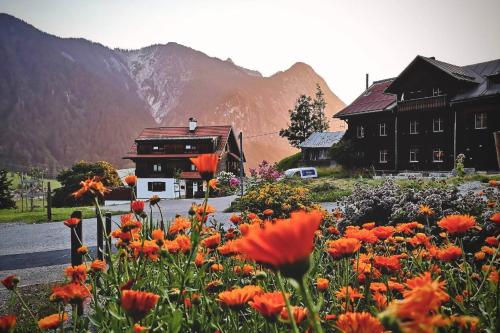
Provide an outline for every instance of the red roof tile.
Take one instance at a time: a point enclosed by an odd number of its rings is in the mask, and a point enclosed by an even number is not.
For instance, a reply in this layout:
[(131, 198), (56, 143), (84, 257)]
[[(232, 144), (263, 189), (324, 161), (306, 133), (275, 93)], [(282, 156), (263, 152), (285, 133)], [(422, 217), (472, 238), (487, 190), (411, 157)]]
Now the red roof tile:
[(394, 79), (386, 79), (388, 80), (377, 81), (372, 84), (368, 89), (354, 101), (349, 105), (336, 114), (335, 117), (339, 118), (352, 115), (376, 111), (380, 111), (384, 109), (396, 101), (396, 96), (391, 94), (385, 94), (384, 92), (387, 87), (392, 83)]
[(180, 177), (182, 179), (201, 179), (201, 174), (200, 176), (199, 172), (193, 171), (194, 172), (188, 171), (183, 171), (185, 172), (181, 172)]

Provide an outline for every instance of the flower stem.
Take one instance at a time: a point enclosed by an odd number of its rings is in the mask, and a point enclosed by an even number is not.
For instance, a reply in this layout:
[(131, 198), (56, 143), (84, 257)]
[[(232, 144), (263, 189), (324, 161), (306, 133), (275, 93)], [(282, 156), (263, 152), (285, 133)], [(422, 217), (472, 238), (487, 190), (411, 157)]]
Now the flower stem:
[(286, 306), (289, 318), (292, 325), (293, 331), (295, 333), (299, 333), (298, 327), (297, 326), (295, 322), (295, 319), (293, 315), (290, 303), (286, 295), (285, 289), (282, 278), (280, 273), (276, 274), (279, 287), (283, 297), (285, 301)]
[(307, 275), (304, 275), (298, 282), (299, 286), (299, 290), (309, 312), (308, 318), (311, 325), (316, 333), (323, 333), (323, 330), (319, 321), (319, 317), (316, 310), (315, 306), (313, 302), (308, 288), (305, 281)]

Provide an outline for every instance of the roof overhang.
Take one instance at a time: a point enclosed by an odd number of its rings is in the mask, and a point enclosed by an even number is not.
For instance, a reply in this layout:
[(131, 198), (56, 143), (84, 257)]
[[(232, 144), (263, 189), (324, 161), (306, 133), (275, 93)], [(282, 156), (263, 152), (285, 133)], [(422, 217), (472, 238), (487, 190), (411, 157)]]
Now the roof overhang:
[(186, 140), (214, 140), (218, 138), (218, 136), (174, 136), (172, 137), (156, 137), (138, 138), (135, 140), (136, 142), (141, 141), (165, 141)]

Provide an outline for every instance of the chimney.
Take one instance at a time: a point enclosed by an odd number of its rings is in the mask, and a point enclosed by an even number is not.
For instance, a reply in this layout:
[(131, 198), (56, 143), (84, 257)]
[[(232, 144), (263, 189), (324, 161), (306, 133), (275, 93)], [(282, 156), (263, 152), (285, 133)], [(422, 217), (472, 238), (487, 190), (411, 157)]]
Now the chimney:
[(366, 73), (366, 89), (364, 90), (368, 90), (369, 86), (369, 75), (370, 74)]
[(197, 121), (196, 119), (191, 117), (190, 119), (189, 117), (189, 131), (191, 132), (195, 132), (197, 125)]

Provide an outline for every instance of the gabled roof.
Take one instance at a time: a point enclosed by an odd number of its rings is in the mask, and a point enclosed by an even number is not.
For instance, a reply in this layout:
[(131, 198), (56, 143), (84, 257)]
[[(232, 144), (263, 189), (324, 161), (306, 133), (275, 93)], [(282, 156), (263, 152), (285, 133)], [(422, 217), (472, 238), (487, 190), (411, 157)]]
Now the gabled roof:
[[(215, 138), (219, 138), (218, 144), (215, 152), (220, 155), (222, 154), (227, 143), (230, 135), (234, 135), (231, 125), (223, 125), (221, 126), (197, 126), (195, 131), (191, 132), (188, 127), (167, 127), (145, 128), (139, 135), (124, 158), (144, 157), (148, 157), (148, 155), (142, 154), (137, 154), (137, 142), (152, 140), (158, 141), (167, 140), (195, 140)], [(155, 154), (150, 157), (189, 157), (193, 154)]]
[(342, 138), (345, 132), (343, 131), (338, 131), (334, 132), (317, 132), (313, 133), (303, 142), (300, 145), (301, 148), (330, 148)]
[(333, 117), (340, 118), (370, 112), (383, 111), (396, 101), (396, 96), (391, 94), (384, 93), (385, 89), (395, 80), (391, 78), (384, 80), (376, 81), (354, 101), (339, 112)]
[(462, 67), (477, 74), (480, 79), (480, 83), (463, 93), (456, 96), (452, 99), (452, 102), (460, 102), (472, 99), (490, 96), (500, 94), (500, 84), (499, 80), (500, 70), (500, 58), (495, 60), (464, 66)]

